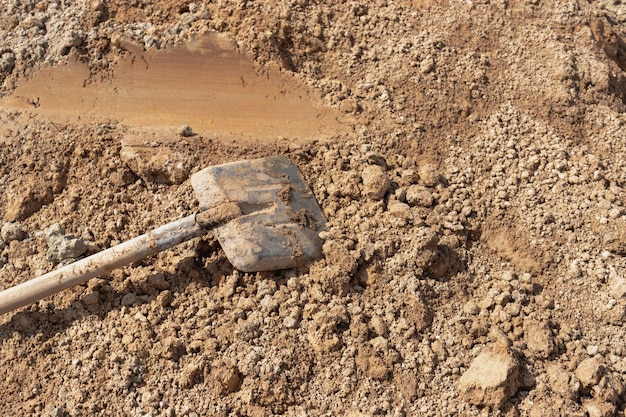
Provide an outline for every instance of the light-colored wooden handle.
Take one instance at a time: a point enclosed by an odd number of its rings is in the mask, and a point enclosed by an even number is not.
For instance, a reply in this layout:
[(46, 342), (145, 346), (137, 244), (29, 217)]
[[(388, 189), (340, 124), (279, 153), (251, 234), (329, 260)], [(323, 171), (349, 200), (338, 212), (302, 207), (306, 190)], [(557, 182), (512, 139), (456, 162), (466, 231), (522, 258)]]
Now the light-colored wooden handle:
[(23, 306), (111, 271), (127, 264), (140, 260), (177, 245), (192, 238), (203, 235), (210, 229), (241, 215), (238, 206), (233, 203), (225, 203), (206, 211), (185, 217), (177, 221), (170, 223), (138, 237), (70, 264), (28, 281), (0, 292), (0, 314), (6, 313)]

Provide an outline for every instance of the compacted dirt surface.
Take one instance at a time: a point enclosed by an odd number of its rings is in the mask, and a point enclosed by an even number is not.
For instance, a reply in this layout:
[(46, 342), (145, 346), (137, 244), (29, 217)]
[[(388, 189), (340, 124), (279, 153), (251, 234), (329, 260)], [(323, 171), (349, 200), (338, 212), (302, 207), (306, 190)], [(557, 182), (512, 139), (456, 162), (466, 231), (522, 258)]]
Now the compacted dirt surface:
[(323, 257), (299, 269), (259, 273), (242, 273), (231, 266), (215, 238), (209, 235), (0, 316), (0, 414), (7, 416), (277, 416), (625, 416), (626, 402), (626, 6), (619, 1), (528, 0), (321, 2), (308, 0), (191, 2), (172, 0), (4, 0), (0, 8), (0, 288), (15, 285), (194, 212), (198, 205), (189, 182), (190, 175), (208, 165), (279, 154), (296, 163), (316, 196), (328, 221), (323, 238)]

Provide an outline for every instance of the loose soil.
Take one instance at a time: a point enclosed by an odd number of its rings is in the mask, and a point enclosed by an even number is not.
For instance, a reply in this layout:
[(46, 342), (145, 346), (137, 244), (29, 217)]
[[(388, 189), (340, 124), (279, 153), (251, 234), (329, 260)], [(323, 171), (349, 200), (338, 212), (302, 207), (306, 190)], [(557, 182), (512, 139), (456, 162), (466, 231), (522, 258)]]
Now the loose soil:
[(188, 2), (167, 0), (9, 1), (0, 11), (0, 269), (0, 287), (10, 287), (58, 267), (46, 257), (49, 242), (43, 231), (56, 223), (85, 242), (88, 255), (193, 212), (198, 207), (188, 177), (204, 166), (282, 153), (299, 166), (327, 217), (322, 258), (300, 269), (251, 274), (234, 270), (213, 237), (200, 238), (0, 317), (0, 360), (6, 376), (0, 383), (0, 411), (3, 415), (324, 416), (504, 415), (509, 416), (625, 416), (626, 400), (626, 193), (626, 7), (619, 2), (563, 0), (348, 2)]

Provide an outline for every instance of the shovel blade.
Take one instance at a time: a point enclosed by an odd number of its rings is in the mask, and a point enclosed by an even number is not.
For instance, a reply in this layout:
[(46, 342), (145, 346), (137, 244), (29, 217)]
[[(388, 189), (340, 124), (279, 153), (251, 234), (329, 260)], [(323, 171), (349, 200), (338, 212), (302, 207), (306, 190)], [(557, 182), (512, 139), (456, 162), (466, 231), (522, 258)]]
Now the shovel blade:
[(318, 258), (321, 254), (321, 240), (318, 233), (325, 229), (326, 221), (314, 196), (295, 165), (282, 155), (258, 159), (234, 162), (206, 168), (192, 175), (191, 183), (200, 203), (200, 208), (204, 209), (226, 202), (235, 202), (240, 206), (243, 215), (217, 228), (216, 235), (227, 257), (236, 269), (247, 272), (268, 271), (298, 267)]

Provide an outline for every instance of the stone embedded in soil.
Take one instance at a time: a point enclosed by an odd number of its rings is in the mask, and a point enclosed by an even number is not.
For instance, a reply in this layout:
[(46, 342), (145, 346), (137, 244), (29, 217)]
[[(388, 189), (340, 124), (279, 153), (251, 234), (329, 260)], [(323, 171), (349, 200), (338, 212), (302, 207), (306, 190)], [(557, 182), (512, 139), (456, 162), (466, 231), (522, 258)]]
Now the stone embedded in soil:
[(64, 235), (65, 234), (65, 230), (64, 229), (59, 223), (55, 223), (50, 226), (43, 231), (44, 236), (48, 239), (52, 236)]
[(131, 292), (129, 292), (122, 297), (121, 301), (121, 305), (124, 306), (128, 306), (133, 305), (136, 301), (137, 298), (135, 294)]
[(1, 54), (0, 55), (0, 74), (4, 73), (5, 74), (10, 74), (13, 70), (15, 66), (15, 62), (16, 62), (14, 53), (9, 52), (5, 52)]
[(45, 257), (51, 262), (58, 263), (71, 259), (76, 259), (85, 253), (87, 249), (85, 242), (82, 238), (77, 238), (72, 235), (64, 235), (54, 234), (49, 237), (47, 242), (48, 244), (48, 249)]
[(432, 206), (434, 199), (431, 191), (423, 186), (417, 185), (413, 185), (407, 188), (406, 197), (407, 203), (411, 206), (428, 207)]
[(87, 306), (92, 306), (97, 304), (99, 300), (99, 295), (100, 295), (98, 291), (94, 291), (82, 297), (82, 302)]
[(177, 134), (182, 137), (189, 137), (193, 135), (193, 131), (191, 127), (187, 125), (181, 125), (177, 130)]
[(618, 299), (626, 298), (626, 277), (617, 274), (613, 274), (615, 275), (611, 276), (608, 283), (609, 287), (608, 291), (611, 296)]
[(582, 384), (583, 388), (587, 389), (599, 382), (603, 371), (603, 367), (599, 360), (595, 358), (587, 358), (581, 362), (575, 370), (575, 374)]
[(391, 181), (383, 169), (377, 165), (371, 165), (362, 170), (361, 176), (363, 183), (363, 191), (366, 197), (376, 200), (382, 199), (391, 186)]
[(472, 404), (497, 408), (501, 408), (508, 399), (515, 394), (519, 386), (520, 363), (515, 354), (508, 349), (501, 347), (484, 349), (472, 362), (469, 368), (460, 378), (457, 385), (462, 399)]
[(25, 234), (21, 228), (17, 223), (10, 222), (3, 224), (0, 230), (0, 237), (5, 243), (9, 243), (12, 241), (19, 241), (24, 240)]

